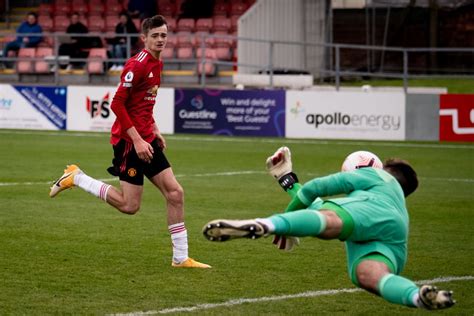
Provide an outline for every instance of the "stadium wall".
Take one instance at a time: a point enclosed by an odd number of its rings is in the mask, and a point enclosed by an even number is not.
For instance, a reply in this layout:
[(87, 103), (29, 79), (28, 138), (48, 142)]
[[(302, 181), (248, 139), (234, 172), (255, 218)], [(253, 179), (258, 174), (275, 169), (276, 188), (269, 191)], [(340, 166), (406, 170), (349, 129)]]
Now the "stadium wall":
[[(395, 91), (343, 91), (259, 90), (217, 90), (160, 88), (154, 117), (163, 134), (183, 133), (237, 136), (262, 136), (295, 138), (383, 140), (460, 141), (474, 142), (474, 95), (426, 94), (406, 94)], [(69, 86), (49, 87), (14, 85), (0, 85), (0, 128), (22, 129), (87, 131), (109, 131), (115, 118), (110, 106), (116, 87), (110, 86)]]

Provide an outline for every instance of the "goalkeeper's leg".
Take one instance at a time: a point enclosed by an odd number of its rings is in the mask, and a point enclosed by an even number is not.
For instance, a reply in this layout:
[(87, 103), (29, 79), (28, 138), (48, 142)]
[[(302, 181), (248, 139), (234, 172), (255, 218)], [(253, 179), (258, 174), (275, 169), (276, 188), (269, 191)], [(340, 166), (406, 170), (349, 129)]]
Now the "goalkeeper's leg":
[(442, 309), (450, 307), (456, 303), (452, 298), (452, 291), (439, 290), (435, 287), (431, 285), (424, 285), (419, 287), (412, 281), (406, 278), (392, 273), (394, 269), (390, 260), (381, 254), (377, 253), (373, 253), (361, 259), (356, 268), (356, 276), (357, 280), (352, 280), (359, 286), (382, 297), (388, 302), (409, 307), (415, 307), (433, 310), (434, 309)]

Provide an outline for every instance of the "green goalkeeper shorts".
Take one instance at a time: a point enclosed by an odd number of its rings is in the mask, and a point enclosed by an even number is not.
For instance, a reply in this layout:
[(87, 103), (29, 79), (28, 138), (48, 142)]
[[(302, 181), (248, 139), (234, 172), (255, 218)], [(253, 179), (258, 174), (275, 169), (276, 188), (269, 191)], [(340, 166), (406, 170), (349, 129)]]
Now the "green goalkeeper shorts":
[(347, 257), (347, 269), (352, 281), (357, 285), (357, 281), (355, 278), (355, 270), (362, 259), (368, 256), (373, 260), (385, 262), (392, 272), (396, 274), (400, 274), (406, 264), (407, 252), (407, 229), (403, 220), (382, 210), (375, 210), (372, 208), (367, 208), (366, 214), (359, 214), (364, 212), (359, 209), (356, 215), (349, 209), (337, 204), (337, 199), (323, 203), (320, 209), (327, 209), (335, 211), (343, 222), (343, 227), (340, 239), (345, 242)]

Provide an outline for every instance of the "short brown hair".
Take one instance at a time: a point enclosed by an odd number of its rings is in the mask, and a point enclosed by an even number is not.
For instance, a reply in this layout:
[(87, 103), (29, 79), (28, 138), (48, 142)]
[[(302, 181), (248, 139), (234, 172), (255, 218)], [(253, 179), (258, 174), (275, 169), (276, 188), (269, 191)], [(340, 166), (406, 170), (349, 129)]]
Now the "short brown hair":
[(166, 19), (161, 15), (156, 15), (152, 17), (144, 19), (141, 26), (141, 32), (145, 35), (147, 35), (150, 30), (154, 28), (163, 26), (164, 25), (168, 26), (167, 23)]
[(405, 197), (409, 196), (412, 193), (417, 189), (418, 185), (418, 180), (416, 172), (408, 162), (404, 160), (396, 158), (391, 158), (385, 161), (383, 169), (390, 173), (391, 175), (395, 177), (401, 186)]

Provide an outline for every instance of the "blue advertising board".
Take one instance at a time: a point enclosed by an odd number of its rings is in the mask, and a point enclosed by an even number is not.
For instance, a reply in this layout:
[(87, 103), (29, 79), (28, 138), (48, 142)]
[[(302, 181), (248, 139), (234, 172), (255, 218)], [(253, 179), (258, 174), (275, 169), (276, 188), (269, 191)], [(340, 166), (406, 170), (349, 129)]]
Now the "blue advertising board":
[(285, 137), (285, 91), (245, 90), (227, 90), (175, 89), (175, 133), (188, 133), (222, 135), (251, 136), (266, 136)]

